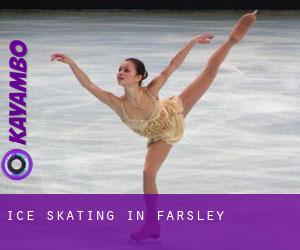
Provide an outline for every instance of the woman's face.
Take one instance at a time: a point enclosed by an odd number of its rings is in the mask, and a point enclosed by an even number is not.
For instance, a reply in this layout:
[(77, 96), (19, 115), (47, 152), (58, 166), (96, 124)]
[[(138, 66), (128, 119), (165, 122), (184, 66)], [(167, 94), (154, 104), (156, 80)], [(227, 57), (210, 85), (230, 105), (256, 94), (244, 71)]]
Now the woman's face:
[(138, 84), (142, 77), (141, 75), (137, 75), (136, 68), (135, 70), (135, 65), (130, 61), (125, 61), (120, 65), (117, 76), (118, 84), (124, 86), (130, 85), (133, 84)]

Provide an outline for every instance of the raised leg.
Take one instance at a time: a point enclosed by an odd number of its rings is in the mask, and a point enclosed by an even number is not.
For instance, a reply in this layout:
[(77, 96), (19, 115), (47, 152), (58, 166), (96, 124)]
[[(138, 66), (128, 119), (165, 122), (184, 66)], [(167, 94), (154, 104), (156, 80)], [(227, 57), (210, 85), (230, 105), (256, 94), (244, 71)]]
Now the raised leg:
[(179, 96), (182, 100), (184, 111), (184, 116), (186, 116), (190, 111), (195, 104), (200, 98), (207, 90), (215, 78), (218, 71), (219, 67), (226, 57), (232, 46), (236, 43), (229, 38), (226, 42), (224, 42), (210, 58), (205, 68), (202, 72), (191, 84), (187, 86)]
[(201, 74), (186, 88), (183, 91), (179, 96), (183, 102), (184, 112), (185, 117), (190, 111), (195, 104), (207, 90), (215, 78), (219, 68), (221, 64), (227, 56), (230, 50), (235, 44), (241, 40), (255, 20), (255, 16), (256, 12), (244, 15), (241, 18), (234, 27), (230, 34), (228, 39), (216, 50), (210, 58), (205, 68)]

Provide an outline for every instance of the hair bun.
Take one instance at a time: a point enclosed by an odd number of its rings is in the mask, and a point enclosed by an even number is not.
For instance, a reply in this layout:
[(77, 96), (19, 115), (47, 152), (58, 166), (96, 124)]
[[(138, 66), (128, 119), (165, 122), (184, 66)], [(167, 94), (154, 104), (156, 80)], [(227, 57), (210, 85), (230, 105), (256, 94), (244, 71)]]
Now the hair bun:
[(148, 76), (148, 72), (145, 70), (143, 77), (143, 80), (147, 78)]

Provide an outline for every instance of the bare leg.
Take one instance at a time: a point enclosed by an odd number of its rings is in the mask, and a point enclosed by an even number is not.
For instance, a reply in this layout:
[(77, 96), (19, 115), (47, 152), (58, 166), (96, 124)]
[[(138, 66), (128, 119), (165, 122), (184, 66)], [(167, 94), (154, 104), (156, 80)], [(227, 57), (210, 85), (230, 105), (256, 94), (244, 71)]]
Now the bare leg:
[(145, 161), (143, 175), (143, 186), (144, 194), (158, 194), (158, 192), (156, 184), (156, 175), (162, 164), (166, 158), (172, 147), (172, 146), (168, 144), (161, 140), (156, 142), (149, 145), (148, 150)]
[(201, 74), (179, 95), (183, 103), (184, 111), (184, 116), (186, 116), (190, 111), (195, 104), (206, 91), (209, 87), (215, 78), (219, 68), (221, 64), (227, 56), (230, 50), (235, 44), (241, 40), (255, 20), (255, 13), (244, 15), (237, 23), (231, 32), (229, 37), (214, 53), (210, 58), (205, 68)]
[(161, 140), (152, 144), (148, 147), (148, 151), (146, 156), (143, 175), (143, 183), (144, 195), (147, 211), (145, 224), (138, 230), (130, 235), (131, 239), (139, 241), (139, 240), (143, 240), (149, 237), (154, 239), (159, 237), (160, 233), (160, 224), (157, 218), (157, 204), (158, 192), (156, 184), (156, 176), (159, 169), (169, 153), (172, 146)]
[(185, 117), (188, 114), (194, 105), (206, 91), (209, 87), (215, 78), (218, 71), (219, 67), (226, 57), (232, 46), (236, 43), (229, 38), (226, 42), (224, 42), (210, 58), (205, 68), (201, 74), (186, 88), (183, 91), (179, 96), (183, 102), (184, 114)]

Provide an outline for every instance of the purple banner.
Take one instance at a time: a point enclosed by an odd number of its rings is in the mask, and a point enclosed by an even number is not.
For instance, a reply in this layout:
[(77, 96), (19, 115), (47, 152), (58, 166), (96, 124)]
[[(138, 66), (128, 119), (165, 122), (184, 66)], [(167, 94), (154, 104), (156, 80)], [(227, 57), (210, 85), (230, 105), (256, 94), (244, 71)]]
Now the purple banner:
[(56, 249), (135, 249), (139, 248), (156, 249), (255, 249), (280, 249), (299, 250), (300, 216), (300, 195), (160, 195), (156, 196), (132, 195), (0, 195), (0, 216), (1, 244), (3, 249)]

